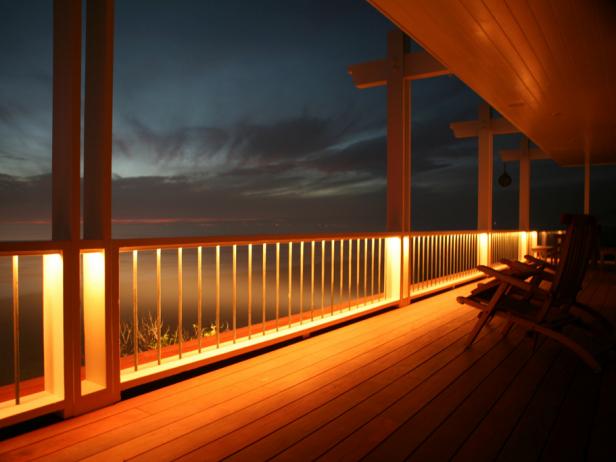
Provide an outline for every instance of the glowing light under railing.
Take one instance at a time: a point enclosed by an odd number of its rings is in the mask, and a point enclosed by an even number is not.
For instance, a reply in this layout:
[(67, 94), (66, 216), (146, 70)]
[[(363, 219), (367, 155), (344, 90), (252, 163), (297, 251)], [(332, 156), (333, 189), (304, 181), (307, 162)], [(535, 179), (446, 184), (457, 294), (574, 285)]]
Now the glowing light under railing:
[(106, 355), (105, 332), (105, 256), (103, 251), (82, 253), (83, 275), (83, 321), (85, 349), (85, 378), (82, 382), (82, 395), (106, 388)]
[(61, 399), (64, 397), (64, 373), (63, 322), (63, 260), (61, 254), (48, 254), (43, 256), (43, 314), (44, 370), (45, 390)]
[(490, 261), (489, 250), (489, 237), (488, 233), (480, 233), (478, 237), (478, 265), (489, 265)]
[(384, 281), (385, 299), (400, 299), (401, 263), (401, 248), (402, 240), (398, 237), (387, 237), (385, 240), (385, 260), (384, 264), (385, 268)]
[(524, 256), (528, 254), (530, 249), (529, 248), (529, 239), (530, 233), (525, 231), (520, 231), (519, 234), (518, 257), (519, 262), (524, 260)]

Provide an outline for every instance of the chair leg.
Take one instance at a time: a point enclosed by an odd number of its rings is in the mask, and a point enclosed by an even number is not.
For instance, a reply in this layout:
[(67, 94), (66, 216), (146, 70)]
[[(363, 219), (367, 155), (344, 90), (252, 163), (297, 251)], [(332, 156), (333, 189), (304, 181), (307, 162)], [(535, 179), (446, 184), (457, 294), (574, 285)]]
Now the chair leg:
[(612, 323), (604, 316), (598, 311), (585, 304), (576, 301), (573, 305), (575, 307), (595, 318), (600, 324), (602, 328), (607, 335), (611, 335), (614, 331), (614, 327)]
[(485, 311), (480, 313), (479, 317), (469, 336), (465, 349), (470, 349), (470, 348), (476, 339), (482, 329), (487, 323), (491, 317)]
[(512, 321), (508, 320), (503, 327), (501, 332), (503, 337), (506, 338), (511, 330), (514, 324)]
[(573, 352), (591, 368), (595, 372), (601, 372), (601, 366), (591, 353), (590, 353), (580, 345), (568, 337), (561, 333), (541, 326), (534, 325), (529, 327), (534, 331), (544, 335), (555, 340)]

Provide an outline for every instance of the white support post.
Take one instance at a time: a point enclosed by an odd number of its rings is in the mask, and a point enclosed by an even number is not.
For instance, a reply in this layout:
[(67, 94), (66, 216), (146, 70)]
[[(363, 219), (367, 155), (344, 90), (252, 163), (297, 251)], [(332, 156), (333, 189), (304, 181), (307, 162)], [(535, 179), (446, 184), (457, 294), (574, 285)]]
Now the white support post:
[(493, 135), (490, 126), (490, 106), (486, 103), (482, 103), (479, 107), (478, 157), (478, 198), (477, 221), (477, 230), (490, 231), (492, 228), (492, 200), (493, 178)]
[[(81, 52), (82, 6), (81, 0), (54, 0), (53, 5), (53, 101), (52, 142), (52, 240), (57, 241), (69, 241), (68, 245), (63, 248), (62, 259), (63, 278), (62, 282), (63, 316), (62, 316), (64, 384), (64, 416), (72, 416), (75, 412), (75, 403), (79, 390), (80, 360), (80, 328), (79, 259), (80, 219), (80, 153), (81, 115)], [(54, 387), (60, 384), (60, 380), (55, 377), (52, 381)], [(47, 366), (57, 371), (56, 364)], [(46, 304), (51, 307), (49, 299)]]
[(86, 15), (86, 48), (84, 126), (84, 239), (102, 241), (101, 249), (94, 252), (83, 252), (82, 259), (84, 272), (83, 295), (86, 378), (81, 383), (81, 399), (78, 409), (79, 414), (120, 400), (119, 379), (119, 355), (117, 346), (119, 342), (118, 258), (117, 249), (113, 245), (111, 223), (112, 129), (114, 30), (114, 0), (88, 0)]
[(411, 191), (410, 178), (411, 168), (410, 161), (411, 157), (410, 146), (410, 83), (405, 80), (404, 35), (399, 29), (388, 33), (388, 51), (389, 71), (387, 85), (388, 127), (387, 136), (387, 227), (389, 231), (410, 232), (410, 199)]

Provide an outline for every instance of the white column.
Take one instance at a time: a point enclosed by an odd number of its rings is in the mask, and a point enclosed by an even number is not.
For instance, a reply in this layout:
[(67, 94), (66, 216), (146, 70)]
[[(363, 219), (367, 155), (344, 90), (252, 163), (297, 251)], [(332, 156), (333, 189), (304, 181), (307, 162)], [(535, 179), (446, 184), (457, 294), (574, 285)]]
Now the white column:
[(406, 232), (410, 231), (410, 196), (411, 192), (410, 177), (411, 170), (410, 159), (410, 83), (405, 81), (404, 56), (404, 35), (399, 29), (388, 33), (388, 67), (387, 94), (388, 116), (387, 147), (387, 227), (389, 231), (399, 231)]
[(531, 163), (530, 159), (528, 138), (523, 136), (520, 144), (519, 179), (519, 223), (518, 228), (527, 232), (530, 228), (530, 185)]
[(486, 103), (482, 103), (479, 107), (478, 159), (478, 199), (477, 222), (477, 229), (484, 231), (490, 231), (492, 228), (492, 200), (493, 178), (493, 135), (490, 126), (490, 106)]

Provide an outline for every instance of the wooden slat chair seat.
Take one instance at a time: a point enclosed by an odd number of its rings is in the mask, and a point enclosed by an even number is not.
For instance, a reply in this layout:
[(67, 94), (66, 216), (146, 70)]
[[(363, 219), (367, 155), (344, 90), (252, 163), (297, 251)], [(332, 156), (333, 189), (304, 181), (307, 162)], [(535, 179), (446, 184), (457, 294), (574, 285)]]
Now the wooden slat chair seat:
[[(554, 266), (543, 265), (540, 261), (529, 259), (528, 264), (520, 263), (512, 263), (507, 270), (499, 271), (480, 265), (478, 269), (494, 280), (478, 288), (466, 297), (458, 297), (457, 302), (472, 306), (481, 310), (479, 317), (469, 336), (467, 348), (471, 346), (484, 326), (496, 315), (503, 316), (508, 320), (503, 332), (506, 335), (513, 325), (518, 325), (530, 331), (545, 335), (557, 341), (575, 353), (594, 370), (600, 370), (600, 364), (588, 350), (563, 332), (564, 327), (571, 325), (588, 327), (589, 323), (572, 313), (572, 309), (579, 308), (603, 323), (608, 321), (590, 308), (577, 302), (576, 298), (580, 290), (597, 237), (597, 227), (594, 218), (586, 215), (567, 215), (562, 218), (568, 228), (563, 241), (558, 265)], [(540, 280), (547, 280), (551, 282), (547, 289), (538, 286)]]

